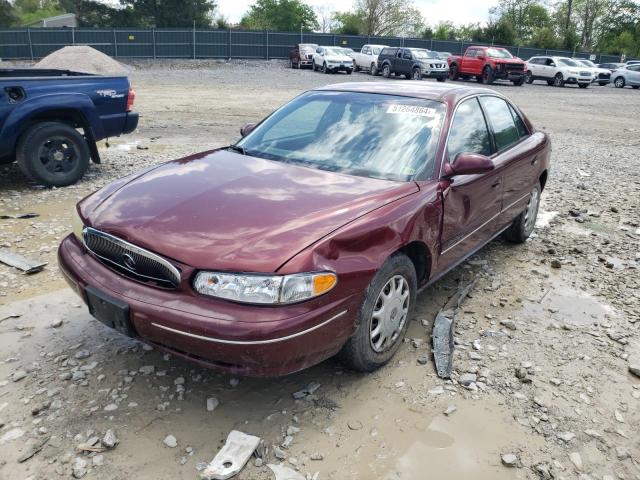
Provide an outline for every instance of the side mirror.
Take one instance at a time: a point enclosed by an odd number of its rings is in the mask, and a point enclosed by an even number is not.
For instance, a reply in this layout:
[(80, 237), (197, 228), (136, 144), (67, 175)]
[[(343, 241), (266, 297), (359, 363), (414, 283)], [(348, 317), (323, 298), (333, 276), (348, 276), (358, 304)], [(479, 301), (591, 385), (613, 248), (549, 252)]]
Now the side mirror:
[(240, 133), (243, 138), (244, 137), (250, 133), (255, 127), (257, 124), (252, 122), (245, 124), (242, 128), (241, 126)]
[(465, 175), (480, 174), (492, 171), (495, 167), (491, 159), (484, 155), (471, 153), (459, 153), (452, 164), (446, 164), (445, 167), (444, 173), (446, 177), (451, 177), (457, 175)]
[(549, 66), (554, 67), (557, 65), (553, 62), (552, 61), (549, 65)]

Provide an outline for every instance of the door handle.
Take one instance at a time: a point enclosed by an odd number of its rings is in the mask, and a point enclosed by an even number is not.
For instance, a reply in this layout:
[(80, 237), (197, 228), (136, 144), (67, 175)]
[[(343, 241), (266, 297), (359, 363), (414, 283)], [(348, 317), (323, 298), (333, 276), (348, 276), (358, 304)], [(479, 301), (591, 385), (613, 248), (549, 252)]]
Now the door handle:
[(496, 181), (491, 185), (491, 188), (495, 188), (497, 187), (501, 184), (501, 180), (500, 179)]
[(537, 163), (538, 159), (538, 158), (536, 155), (531, 161), (531, 165), (535, 165)]

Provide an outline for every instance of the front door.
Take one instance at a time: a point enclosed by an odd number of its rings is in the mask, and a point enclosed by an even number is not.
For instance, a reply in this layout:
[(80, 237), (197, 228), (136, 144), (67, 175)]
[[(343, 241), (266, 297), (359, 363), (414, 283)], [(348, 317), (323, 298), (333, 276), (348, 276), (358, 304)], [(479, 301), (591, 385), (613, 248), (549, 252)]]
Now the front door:
[[(498, 169), (484, 174), (455, 176), (451, 179), (451, 183), (443, 192), (443, 226), (441, 240), (441, 248), (438, 264), (439, 272), (459, 262), (482, 245), (494, 235), (496, 221), (501, 211), (502, 187), (502, 172)], [(457, 108), (451, 127), (447, 144), (446, 160), (454, 164), (458, 153), (476, 153), (490, 156), (493, 152), (493, 146), (485, 118), (477, 98), (471, 98), (461, 103)]]

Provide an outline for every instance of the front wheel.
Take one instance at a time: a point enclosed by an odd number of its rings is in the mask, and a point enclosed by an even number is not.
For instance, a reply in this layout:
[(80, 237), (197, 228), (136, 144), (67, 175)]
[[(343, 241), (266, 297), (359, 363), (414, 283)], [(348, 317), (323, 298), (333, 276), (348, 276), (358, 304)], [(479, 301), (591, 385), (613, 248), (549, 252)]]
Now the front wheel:
[(520, 79), (514, 80), (512, 82), (514, 86), (521, 86), (524, 84), (525, 78), (523, 77), (518, 78)]
[(328, 68), (327, 67), (326, 61), (325, 63), (324, 61), (322, 68), (322, 72), (326, 74), (330, 73)]
[(624, 87), (626, 83), (624, 78), (622, 77), (617, 77), (614, 82), (615, 87), (618, 88), (622, 88)]
[(415, 68), (412, 70), (411, 79), (416, 80), (422, 80), (422, 73), (420, 69), (419, 68)]
[(402, 343), (414, 309), (417, 287), (417, 277), (413, 263), (406, 255), (398, 253), (389, 258), (375, 275), (366, 290), (363, 303), (358, 313), (355, 332), (342, 349), (340, 356), (344, 363), (355, 370), (363, 372), (371, 372), (381, 367), (391, 359)]
[(30, 127), (19, 139), (16, 151), (16, 157), (19, 168), (29, 178), (48, 187), (60, 187), (74, 184), (82, 177), (89, 165), (90, 153), (86, 140), (76, 129), (66, 124), (58, 122), (43, 122)]
[(584, 89), (588, 88), (589, 84), (585, 83), (580, 83), (578, 84), (579, 88), (583, 88)]
[(446, 77), (437, 77), (437, 81), (440, 82), (444, 82), (446, 81)]
[(531, 234), (534, 230), (540, 201), (541, 187), (538, 182), (531, 192), (527, 206), (523, 212), (515, 218), (512, 224), (505, 233), (508, 240), (515, 243), (523, 243)]
[(352, 69), (347, 69), (346, 72), (348, 75), (351, 75), (353, 71)]
[(382, 76), (385, 78), (390, 78), (391, 72), (390, 67), (388, 64), (384, 64), (382, 70)]
[(525, 80), (527, 84), (532, 84), (534, 80), (533, 81), (533, 76), (531, 71), (530, 70), (526, 72), (525, 76)]
[(488, 67), (485, 67), (482, 73), (482, 83), (486, 85), (489, 85), (493, 83), (494, 79), (494, 74), (492, 69), (490, 66), (486, 66)]
[(562, 73), (557, 73), (555, 77), (554, 78), (553, 85), (556, 87), (564, 87), (565, 83)]

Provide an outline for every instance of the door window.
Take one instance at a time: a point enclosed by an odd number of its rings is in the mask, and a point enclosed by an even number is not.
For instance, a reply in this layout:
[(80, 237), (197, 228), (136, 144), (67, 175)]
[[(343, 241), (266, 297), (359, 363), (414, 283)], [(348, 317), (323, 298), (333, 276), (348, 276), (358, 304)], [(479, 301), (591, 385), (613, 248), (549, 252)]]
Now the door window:
[(369, 55), (371, 53), (371, 49), (367, 46), (366, 46), (362, 49), (362, 53), (366, 55)]
[(449, 134), (447, 149), (448, 156), (451, 163), (455, 162), (455, 157), (461, 153), (475, 153), (489, 156), (491, 153), (491, 144), (489, 134), (483, 113), (476, 98), (473, 98), (460, 104), (456, 111)]
[(520, 138), (522, 138), (529, 135), (529, 133), (521, 117), (510, 104), (509, 106), (510, 110), (518, 131)]
[(480, 101), (485, 112), (489, 123), (491, 125), (497, 150), (501, 151), (511, 146), (519, 141), (520, 135), (509, 106), (506, 101), (500, 98), (491, 96), (482, 96)]
[(408, 50), (404, 50), (403, 53), (403, 59), (411, 60), (412, 59), (411, 52)]
[(472, 58), (476, 57), (477, 53), (477, 50), (475, 49), (467, 49), (466, 54), (465, 52), (465, 57), (468, 57)]

